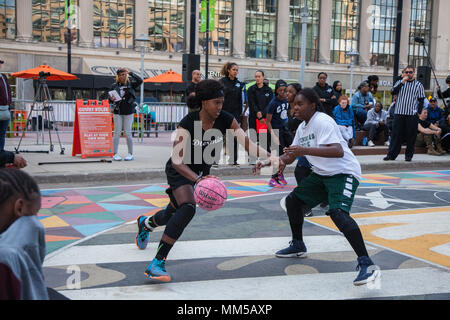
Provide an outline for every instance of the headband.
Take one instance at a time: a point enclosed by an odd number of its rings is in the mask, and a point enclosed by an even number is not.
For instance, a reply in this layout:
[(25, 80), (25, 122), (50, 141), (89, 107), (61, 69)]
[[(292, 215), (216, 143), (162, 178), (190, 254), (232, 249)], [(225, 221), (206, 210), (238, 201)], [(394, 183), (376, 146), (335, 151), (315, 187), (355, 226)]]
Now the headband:
[(215, 99), (217, 98), (224, 97), (224, 91), (221, 89), (217, 90), (213, 90), (209, 91), (208, 92), (205, 96), (201, 97), (201, 99), (202, 101), (207, 100)]

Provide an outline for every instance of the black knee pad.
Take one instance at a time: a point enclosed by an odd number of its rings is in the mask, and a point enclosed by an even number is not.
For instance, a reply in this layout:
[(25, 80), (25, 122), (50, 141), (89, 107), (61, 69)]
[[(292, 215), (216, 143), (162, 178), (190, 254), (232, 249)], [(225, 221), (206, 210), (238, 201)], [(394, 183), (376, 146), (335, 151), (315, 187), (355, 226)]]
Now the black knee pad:
[(303, 213), (309, 209), (304, 202), (300, 199), (292, 192), (286, 197), (285, 202), (285, 204), (288, 215), (295, 214), (299, 214), (303, 215)]
[(346, 212), (340, 209), (332, 209), (327, 212), (327, 213), (330, 217), (334, 223), (343, 234), (344, 234), (353, 230), (358, 229), (358, 226), (352, 217)]
[(181, 235), (184, 230), (194, 216), (196, 211), (196, 206), (191, 203), (184, 203), (178, 208), (168, 223), (165, 230), (165, 234), (166, 234), (173, 239), (177, 240)]
[(169, 203), (165, 209), (158, 212), (154, 215), (154, 221), (157, 226), (163, 226), (167, 224), (170, 219), (176, 211), (176, 209), (170, 204)]

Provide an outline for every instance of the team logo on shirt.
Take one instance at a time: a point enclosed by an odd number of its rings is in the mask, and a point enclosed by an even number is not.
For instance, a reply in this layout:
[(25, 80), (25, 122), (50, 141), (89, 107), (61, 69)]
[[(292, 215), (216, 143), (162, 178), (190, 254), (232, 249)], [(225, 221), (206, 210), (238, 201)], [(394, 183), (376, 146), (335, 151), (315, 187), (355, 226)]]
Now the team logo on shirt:
[(313, 133), (310, 134), (306, 136), (302, 137), (299, 138), (299, 143), (301, 147), (311, 147), (311, 141), (314, 140), (315, 140), (315, 134)]

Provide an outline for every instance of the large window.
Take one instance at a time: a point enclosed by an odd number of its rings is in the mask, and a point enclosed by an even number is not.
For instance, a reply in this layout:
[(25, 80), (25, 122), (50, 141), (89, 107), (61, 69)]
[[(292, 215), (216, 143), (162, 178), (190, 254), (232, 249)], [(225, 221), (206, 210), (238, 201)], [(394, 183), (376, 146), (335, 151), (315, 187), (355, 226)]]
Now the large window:
[(372, 0), (372, 19), (371, 23), (372, 29), (370, 47), (370, 61), (371, 65), (375, 65), (389, 67), (393, 67), (395, 51), (395, 36), (396, 30), (397, 0)]
[[(44, 42), (57, 42), (62, 43), (66, 41), (64, 35), (66, 31), (65, 10), (65, 0), (32, 0), (32, 14), (33, 36), (33, 40)], [(75, 1), (71, 2), (76, 5)]]
[(94, 35), (95, 45), (99, 47), (124, 48), (133, 48), (134, 28), (134, 0), (94, 0), (94, 13)]
[(414, 38), (419, 37), (425, 39), (428, 52), (430, 48), (431, 32), (431, 21), (433, 0), (412, 0), (411, 8), (410, 27), (409, 52), (408, 63), (415, 66), (428, 65), (427, 57), (422, 44), (415, 42)]
[(319, 20), (320, 12), (319, 7), (320, 5), (318, 0), (290, 0), (290, 12), (289, 35), (289, 59), (300, 61), (301, 59), (302, 26), (300, 13), (302, 8), (306, 6), (309, 11), (309, 15), (307, 28), (306, 45), (306, 61), (318, 61), (319, 33)]
[(16, 21), (15, 4), (15, 0), (0, 0), (0, 39), (14, 39), (16, 35)]
[[(214, 31), (209, 33), (209, 54), (216, 55), (229, 56), (231, 53), (232, 34), (231, 30), (232, 26), (232, 0), (215, 0), (215, 26)], [(206, 33), (200, 33), (200, 39), (199, 39), (203, 54), (205, 53), (206, 45)]]
[(360, 0), (333, 0), (331, 35), (331, 62), (341, 64), (350, 63), (350, 57), (346, 57), (345, 53), (352, 50), (358, 50), (359, 29), (360, 15)]
[(246, 56), (254, 58), (275, 58), (276, 32), (277, 4), (277, 0), (250, 0), (246, 2)]
[(149, 24), (148, 33), (150, 41), (149, 46), (155, 50), (172, 52), (176, 52), (184, 50), (185, 42), (185, 0), (148, 0), (149, 10)]

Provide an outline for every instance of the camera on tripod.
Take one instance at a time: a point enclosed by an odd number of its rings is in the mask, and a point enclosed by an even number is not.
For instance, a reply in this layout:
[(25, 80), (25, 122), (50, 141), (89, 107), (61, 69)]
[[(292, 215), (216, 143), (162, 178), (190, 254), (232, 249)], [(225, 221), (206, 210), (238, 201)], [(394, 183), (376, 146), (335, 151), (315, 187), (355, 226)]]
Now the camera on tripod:
[(42, 78), (49, 77), (51, 74), (48, 72), (40, 71), (39, 73), (39, 77)]

